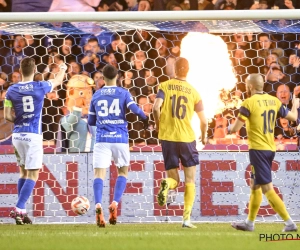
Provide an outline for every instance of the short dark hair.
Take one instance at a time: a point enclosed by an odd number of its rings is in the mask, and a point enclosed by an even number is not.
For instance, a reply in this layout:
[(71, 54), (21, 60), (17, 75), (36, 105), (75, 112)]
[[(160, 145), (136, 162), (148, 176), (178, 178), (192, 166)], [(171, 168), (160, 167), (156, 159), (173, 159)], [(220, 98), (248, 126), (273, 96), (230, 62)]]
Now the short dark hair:
[(110, 80), (114, 79), (117, 75), (118, 74), (118, 70), (113, 66), (109, 64), (108, 64), (105, 66), (104, 67), (102, 71), (104, 77)]
[(27, 77), (33, 74), (34, 73), (35, 65), (35, 60), (32, 58), (26, 57), (22, 59), (20, 65), (21, 71), (23, 76), (26, 77)]
[(183, 77), (187, 76), (189, 69), (189, 63), (187, 59), (182, 57), (178, 57), (175, 62), (174, 66), (175, 70), (175, 74), (178, 76), (183, 76)]

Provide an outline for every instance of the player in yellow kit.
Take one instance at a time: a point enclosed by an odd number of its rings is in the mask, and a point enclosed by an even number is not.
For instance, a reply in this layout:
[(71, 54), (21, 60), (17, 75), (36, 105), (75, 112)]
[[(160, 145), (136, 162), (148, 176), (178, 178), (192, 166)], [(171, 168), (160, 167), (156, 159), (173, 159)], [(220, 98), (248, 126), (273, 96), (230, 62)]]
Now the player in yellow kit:
[(252, 167), (251, 186), (250, 184), (251, 192), (249, 206), (249, 213), (246, 221), (238, 223), (232, 223), (232, 227), (238, 230), (249, 231), (254, 231), (254, 222), (262, 200), (263, 193), (272, 207), (281, 217), (284, 221), (285, 225), (283, 232), (297, 231), (297, 226), (290, 217), (283, 202), (274, 190), (272, 182), (272, 175), (271, 170), (272, 162), (275, 156), (276, 147), (274, 140), (274, 133), (275, 123), (277, 115), (294, 122), (297, 118), (297, 109), (299, 106), (299, 99), (294, 97), (292, 110), (290, 111), (281, 103), (279, 99), (263, 92), (263, 88), (264, 84), (262, 76), (258, 74), (250, 74), (246, 80), (247, 91), (251, 93), (251, 97), (245, 100), (241, 106), (238, 118), (232, 126), (227, 129), (231, 133), (237, 132), (246, 122), (246, 127), (248, 135), (249, 151), (249, 156)]
[(185, 181), (184, 204), (183, 222), (182, 227), (195, 228), (190, 221), (190, 217), (195, 197), (195, 177), (196, 167), (199, 163), (198, 152), (196, 148), (195, 135), (191, 125), (192, 115), (196, 112), (200, 120), (200, 127), (202, 135), (202, 143), (205, 144), (205, 139), (207, 127), (207, 121), (203, 111), (203, 106), (201, 98), (198, 92), (186, 81), (186, 77), (189, 70), (189, 63), (185, 58), (179, 57), (175, 62), (174, 66), (176, 78), (165, 82), (161, 83), (156, 98), (153, 109), (154, 117), (156, 125), (156, 129), (159, 133), (158, 136), (161, 141), (163, 155), (167, 177), (161, 181), (160, 188), (157, 198), (158, 204), (163, 207), (166, 203), (169, 189), (175, 189), (180, 181), (178, 170), (180, 161), (184, 169)]

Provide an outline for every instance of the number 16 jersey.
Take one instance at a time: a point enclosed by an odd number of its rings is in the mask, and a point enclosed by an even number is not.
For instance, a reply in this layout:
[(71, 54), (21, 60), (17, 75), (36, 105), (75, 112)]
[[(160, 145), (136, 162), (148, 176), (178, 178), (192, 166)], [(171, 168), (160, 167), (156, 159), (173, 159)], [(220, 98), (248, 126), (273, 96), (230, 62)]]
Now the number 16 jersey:
[(176, 142), (193, 142), (195, 139), (195, 134), (192, 128), (191, 122), (194, 112), (194, 111), (199, 112), (203, 110), (202, 100), (199, 94), (192, 85), (185, 81), (181, 80), (175, 78), (167, 81), (160, 84), (158, 92), (156, 98), (160, 98), (163, 99), (163, 104), (161, 108), (161, 114), (159, 124), (159, 139), (164, 140)]
[(31, 82), (20, 82), (9, 87), (6, 94), (5, 101), (5, 105), (13, 108), (15, 113), (16, 118), (14, 122), (14, 128), (13, 133), (23, 133), (21, 132), (40, 134), (42, 133), (41, 128), (41, 118), (44, 99), (45, 94), (52, 91), (52, 83), (49, 81), (33, 81)]
[(262, 150), (269, 150), (275, 152), (276, 150), (276, 146), (274, 140), (274, 136), (275, 122), (278, 114), (282, 118), (286, 117), (289, 111), (280, 101), (279, 99), (268, 94), (255, 94), (243, 102), (240, 108), (238, 119), (246, 123), (246, 127), (248, 136), (249, 149)]

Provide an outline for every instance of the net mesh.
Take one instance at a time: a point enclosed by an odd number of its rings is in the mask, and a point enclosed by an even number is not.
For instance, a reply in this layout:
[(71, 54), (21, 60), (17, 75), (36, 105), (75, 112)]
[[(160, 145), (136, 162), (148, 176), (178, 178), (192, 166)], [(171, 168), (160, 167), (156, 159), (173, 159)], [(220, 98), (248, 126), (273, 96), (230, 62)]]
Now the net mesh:
[[(175, 194), (171, 192), (168, 207), (161, 209), (156, 202), (155, 195), (159, 188), (159, 180), (164, 177), (164, 166), (152, 113), (152, 106), (160, 83), (173, 77), (173, 63), (176, 57), (183, 55), (183, 40), (189, 37), (188, 31), (212, 32), (198, 38), (192, 37), (186, 43), (193, 55), (193, 65), (197, 65), (195, 77), (191, 80), (195, 86), (202, 85), (200, 92), (208, 109), (212, 106), (208, 117), (210, 121), (208, 133), (209, 143), (200, 154), (200, 167), (197, 171), (197, 185), (196, 200), (193, 212), (193, 219), (200, 221), (225, 221), (245, 217), (248, 212), (247, 207), (250, 172), (248, 154), (243, 152), (230, 152), (247, 150), (247, 136), (245, 128), (232, 135), (227, 134), (227, 126), (236, 119), (241, 102), (248, 97), (245, 85), (245, 80), (249, 73), (261, 73), (266, 81), (264, 91), (279, 98), (290, 109), (292, 93), (298, 94), (300, 56), (297, 29), (298, 21), (286, 21), (284, 29), (277, 22), (219, 21), (183, 22), (127, 22), (121, 23), (115, 22), (91, 23), (29, 23), (1, 24), (0, 47), (0, 86), (1, 90), (0, 139), (2, 157), (0, 165), (0, 193), (1, 201), (0, 216), (6, 217), (16, 198), (17, 167), (11, 143), (12, 125), (3, 119), (3, 102), (7, 88), (21, 80), (19, 69), (20, 60), (26, 56), (33, 57), (38, 65), (34, 80), (46, 80), (54, 78), (58, 70), (58, 66), (62, 61), (69, 66), (62, 86), (46, 95), (42, 118), (42, 125), (45, 155), (43, 169), (28, 208), (36, 222), (93, 222), (93, 211), (84, 217), (75, 217), (70, 208), (70, 201), (79, 194), (84, 195), (93, 201), (93, 191), (91, 185), (93, 179), (92, 162), (93, 137), (96, 129), (88, 126), (85, 132), (75, 129), (75, 123), (86, 123), (87, 110), (92, 94), (104, 85), (102, 69), (107, 64), (111, 64), (119, 70), (118, 85), (128, 89), (137, 103), (150, 118), (150, 126), (148, 130), (143, 130), (143, 125), (131, 112), (127, 113), (132, 162), (125, 193), (122, 203), (119, 207), (120, 222), (138, 222), (170, 220), (174, 221), (181, 220), (184, 186), (182, 182)], [(273, 177), (277, 192), (281, 194), (293, 218), (299, 219), (299, 195), (296, 191), (299, 186), (296, 181), (299, 170), (297, 155), (288, 151), (298, 150), (298, 122), (291, 123), (284, 119), (276, 119), (275, 139), (277, 150), (284, 151), (277, 155), (273, 165)], [(117, 174), (113, 165), (105, 185), (104, 207), (111, 202)], [(279, 219), (265, 200), (259, 212), (259, 219), (273, 221)], [(292, 33), (264, 33), (272, 28), (277, 31), (283, 29)], [(75, 113), (77, 120), (72, 122), (66, 118)], [(180, 175), (183, 181), (183, 174), (181, 170)]]

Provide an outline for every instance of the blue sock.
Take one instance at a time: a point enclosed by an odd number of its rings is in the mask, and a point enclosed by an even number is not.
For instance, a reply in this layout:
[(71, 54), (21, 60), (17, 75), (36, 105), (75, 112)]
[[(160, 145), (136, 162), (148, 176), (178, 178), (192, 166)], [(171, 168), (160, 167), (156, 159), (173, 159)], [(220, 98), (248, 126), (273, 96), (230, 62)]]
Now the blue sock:
[(26, 180), (25, 178), (19, 178), (17, 186), (18, 192), (18, 198), (20, 195), (20, 193), (23, 186)]
[(115, 201), (119, 203), (124, 192), (126, 187), (127, 180), (128, 179), (123, 176), (118, 176), (115, 186), (114, 192), (114, 196), (113, 201)]
[(102, 201), (103, 185), (103, 180), (99, 178), (95, 178), (94, 181), (93, 185), (94, 193), (95, 204), (100, 203), (101, 205)]
[(34, 188), (36, 182), (30, 179), (26, 179), (20, 192), (20, 193), (16, 207), (20, 208), (21, 209), (25, 209), (25, 207), (26, 203), (30, 196)]

